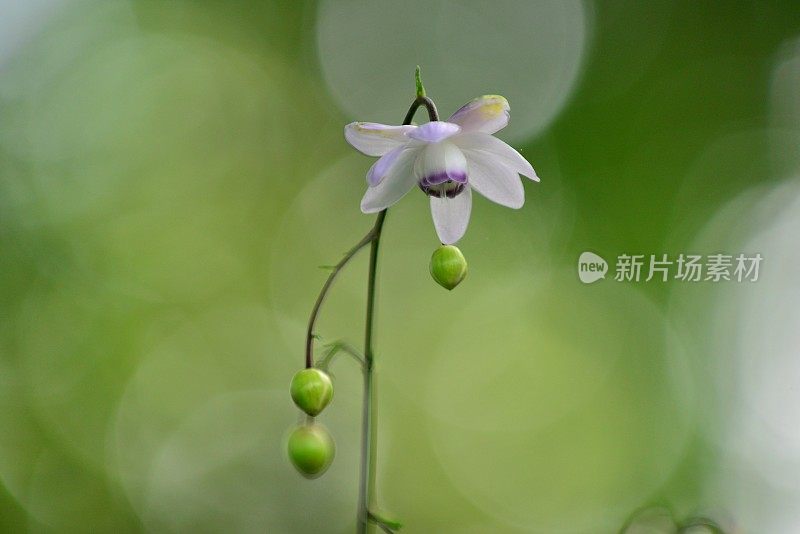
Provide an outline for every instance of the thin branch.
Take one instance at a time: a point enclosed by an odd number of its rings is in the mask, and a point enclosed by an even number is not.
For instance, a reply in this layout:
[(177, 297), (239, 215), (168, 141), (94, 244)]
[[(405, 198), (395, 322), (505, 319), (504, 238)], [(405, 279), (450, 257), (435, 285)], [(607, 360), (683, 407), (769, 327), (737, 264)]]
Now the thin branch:
[(394, 527), (389, 524), (385, 521), (371, 512), (368, 512), (368, 519), (377, 525), (385, 532), (391, 534), (395, 534), (400, 527)]
[(306, 368), (310, 368), (314, 366), (313, 353), (314, 327), (325, 298), (337, 276), (342, 269), (356, 254), (359, 251), (374, 240), (376, 235), (376, 230), (374, 226), (357, 244), (353, 246), (335, 266), (328, 277), (319, 294), (311, 313), (308, 325), (306, 340)]
[(332, 365), (335, 356), (342, 352), (352, 356), (362, 369), (365, 364), (365, 359), (361, 352), (349, 343), (342, 341), (335, 341), (328, 345), (328, 350), (323, 357), (317, 362), (316, 367), (323, 370), (327, 370), (330, 365)]

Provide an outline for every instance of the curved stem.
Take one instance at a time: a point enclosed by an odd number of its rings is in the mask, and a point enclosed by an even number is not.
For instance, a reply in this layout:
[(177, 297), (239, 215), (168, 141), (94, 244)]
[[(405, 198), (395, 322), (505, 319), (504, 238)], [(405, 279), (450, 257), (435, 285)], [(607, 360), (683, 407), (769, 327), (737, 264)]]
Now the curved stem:
[(439, 117), (437, 109), (433, 101), (426, 96), (418, 96), (409, 109), (402, 124), (405, 125), (411, 124), (413, 117), (420, 106), (426, 107), (430, 121), (438, 121)]
[(377, 223), (357, 244), (352, 247), (336, 265), (323, 286), (312, 310), (308, 324), (306, 340), (306, 357), (305, 362), (306, 368), (310, 368), (314, 366), (313, 351), (314, 331), (314, 327), (325, 298), (337, 276), (343, 268), (356, 254), (361, 249), (372, 242), (375, 238), (376, 229)]

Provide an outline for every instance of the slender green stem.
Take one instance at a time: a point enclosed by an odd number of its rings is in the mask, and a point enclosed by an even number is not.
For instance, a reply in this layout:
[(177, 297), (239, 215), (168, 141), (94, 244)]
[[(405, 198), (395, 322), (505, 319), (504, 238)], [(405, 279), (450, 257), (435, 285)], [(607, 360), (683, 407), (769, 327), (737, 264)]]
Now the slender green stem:
[[(381, 232), (387, 211), (383, 210), (378, 216), (373, 230), (375, 232), (371, 246), (368, 277), (367, 305), (365, 327), (363, 379), (364, 388), (362, 402), (362, 437), (357, 530), (358, 534), (366, 534), (371, 528), (370, 510), (375, 508), (376, 502), (375, 492), (376, 478), (377, 420), (374, 400), (376, 396), (373, 374), (374, 366), (373, 330), (375, 310), (375, 300), (377, 272), (377, 263)], [(419, 106), (425, 106), (431, 121), (438, 121), (438, 113), (432, 100), (424, 95), (418, 95), (409, 109), (403, 121), (404, 126), (410, 124)]]
[[(377, 266), (380, 238), (387, 211), (383, 210), (378, 215), (372, 228), (359, 242), (354, 245), (334, 267), (321, 290), (310, 315), (306, 339), (306, 368), (314, 367), (313, 351), (314, 347), (314, 328), (325, 299), (339, 273), (354, 256), (363, 248), (370, 244), (370, 255), (368, 277), (364, 347), (362, 367), (363, 374), (362, 429), (357, 528), (359, 534), (367, 533), (373, 524), (378, 524), (383, 531), (392, 531), (387, 525), (374, 519), (370, 511), (375, 508), (377, 421), (375, 408), (375, 385), (373, 375), (374, 359), (373, 332), (376, 300)], [(422, 106), (426, 108), (430, 121), (439, 121), (438, 112), (432, 100), (418, 91), (417, 97), (412, 103), (403, 122), (404, 126), (410, 124), (417, 110)], [(344, 346), (332, 349), (320, 362), (324, 367), (329, 364), (337, 350), (342, 349), (348, 352)], [(359, 361), (360, 357), (354, 351), (349, 353)]]
[(369, 512), (375, 505), (376, 455), (375, 451), (377, 439), (376, 431), (377, 427), (374, 406), (374, 400), (375, 394), (373, 376), (374, 353), (373, 348), (373, 329), (375, 310), (375, 301), (377, 270), (377, 263), (381, 232), (387, 211), (379, 212), (375, 225), (376, 233), (371, 245), (368, 278), (367, 301), (365, 328), (363, 381), (361, 464), (360, 468), (358, 533), (364, 534), (369, 530), (370, 522)]

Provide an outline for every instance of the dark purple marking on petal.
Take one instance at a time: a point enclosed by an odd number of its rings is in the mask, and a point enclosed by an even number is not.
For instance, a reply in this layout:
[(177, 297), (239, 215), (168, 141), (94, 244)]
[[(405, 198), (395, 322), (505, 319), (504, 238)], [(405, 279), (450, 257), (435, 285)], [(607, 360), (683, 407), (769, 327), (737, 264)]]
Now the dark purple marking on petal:
[(439, 198), (445, 197), (449, 198), (453, 198), (463, 192), (466, 186), (465, 183), (459, 183), (452, 181), (448, 181), (434, 185), (427, 185), (420, 181), (418, 185), (423, 192), (427, 195)]
[(451, 171), (446, 170), (442, 171), (438, 171), (432, 174), (425, 176), (420, 180), (420, 184), (426, 186), (432, 186), (442, 184), (449, 181), (465, 184), (467, 181), (467, 173), (461, 170), (453, 170)]

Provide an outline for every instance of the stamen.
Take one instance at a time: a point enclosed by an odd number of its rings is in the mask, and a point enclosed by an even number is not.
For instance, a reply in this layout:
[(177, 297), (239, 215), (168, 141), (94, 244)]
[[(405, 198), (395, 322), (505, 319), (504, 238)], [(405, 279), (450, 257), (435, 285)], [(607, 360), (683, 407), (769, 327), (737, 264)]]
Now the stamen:
[(449, 198), (454, 198), (465, 189), (465, 184), (449, 180), (438, 184), (432, 185), (428, 184), (421, 180), (418, 184), (422, 191), (429, 196), (440, 198), (444, 197)]

